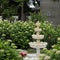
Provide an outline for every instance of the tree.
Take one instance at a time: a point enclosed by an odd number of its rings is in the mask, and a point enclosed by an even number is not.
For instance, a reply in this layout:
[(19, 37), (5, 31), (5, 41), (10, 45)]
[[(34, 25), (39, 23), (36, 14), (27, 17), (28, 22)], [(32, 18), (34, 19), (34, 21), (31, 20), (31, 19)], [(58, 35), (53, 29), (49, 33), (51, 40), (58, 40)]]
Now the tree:
[(24, 2), (28, 2), (30, 0), (13, 0), (18, 3), (20, 4), (17, 6), (21, 6), (21, 20), (24, 20), (24, 12), (23, 14), (24, 8)]
[[(1, 10), (0, 15), (4, 16), (3, 17), (3, 19), (8, 18), (15, 14), (17, 14), (17, 10), (18, 8), (16, 7), (19, 7), (14, 4), (10, 3), (12, 1), (10, 0), (0, 0), (0, 4), (1, 8), (0, 6), (0, 12)], [(13, 3), (14, 3), (14, 2), (13, 1)]]
[(4, 18), (8, 18), (12, 16), (13, 15), (17, 15), (18, 13), (18, 8), (21, 7), (22, 7), (21, 11), (22, 15), (21, 19), (23, 20), (23, 6), (24, 2), (27, 2), (29, 0), (0, 0), (0, 15), (4, 16), (2, 17)]

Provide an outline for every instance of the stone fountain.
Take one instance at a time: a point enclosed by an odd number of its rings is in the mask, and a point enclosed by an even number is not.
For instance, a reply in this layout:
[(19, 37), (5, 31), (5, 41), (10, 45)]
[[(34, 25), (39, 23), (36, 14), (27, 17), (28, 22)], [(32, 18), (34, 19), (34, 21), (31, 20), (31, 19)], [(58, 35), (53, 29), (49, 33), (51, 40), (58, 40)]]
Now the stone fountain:
[[(40, 51), (41, 48), (45, 48), (47, 44), (46, 42), (42, 42), (39, 40), (44, 39), (44, 35), (40, 35), (40, 33), (42, 30), (40, 27), (39, 29), (40, 25), (39, 21), (37, 21), (36, 25), (35, 23), (36, 27), (34, 30), (36, 33), (37, 34), (33, 34), (32, 37), (32, 38), (36, 40), (35, 42), (30, 42), (29, 44), (31, 48), (35, 48), (36, 50), (36, 54), (32, 54), (28, 55), (30, 54), (27, 55), (28, 57), (27, 56), (25, 60), (39, 60), (41, 54)], [(31, 58), (28, 58), (29, 57)]]

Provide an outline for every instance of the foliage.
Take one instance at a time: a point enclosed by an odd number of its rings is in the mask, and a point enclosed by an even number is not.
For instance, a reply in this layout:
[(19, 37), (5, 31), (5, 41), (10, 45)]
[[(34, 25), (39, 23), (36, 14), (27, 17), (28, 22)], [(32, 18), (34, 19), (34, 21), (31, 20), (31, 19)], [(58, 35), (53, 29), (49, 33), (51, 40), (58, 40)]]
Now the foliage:
[[(14, 23), (12, 27), (9, 29), (10, 33), (10, 36), (13, 41), (13, 43), (14, 41), (19, 48), (24, 48), (25, 49), (29, 47), (28, 42), (29, 44), (29, 40), (32, 40), (31, 34), (32, 36), (34, 26), (32, 22), (26, 23), (28, 22), (17, 22), (15, 23)], [(10, 30), (11, 30), (11, 31), (10, 32)]]
[(57, 35), (58, 35), (56, 30), (55, 29), (55, 28), (52, 24), (47, 21), (45, 21), (41, 23), (42, 33), (42, 35), (43, 33), (45, 37), (43, 41), (46, 41), (48, 43), (47, 48), (50, 49), (53, 44), (57, 42)]
[(28, 44), (30, 39), (32, 42), (32, 37), (31, 36), (33, 32), (34, 26), (35, 25), (31, 22), (27, 23), (28, 22), (19, 22), (13, 23), (13, 24), (6, 21), (2, 22), (0, 22), (0, 39), (5, 40), (10, 39), (20, 48), (26, 48), (24, 49), (28, 48)]
[(50, 56), (51, 58), (51, 60), (60, 60), (60, 40), (58, 40), (56, 45), (55, 43), (52, 47), (52, 49), (48, 50), (46, 48), (42, 50), (42, 52)]
[(0, 0), (0, 7), (1, 5), (0, 10), (0, 15), (2, 15), (4, 19), (7, 18), (11, 17), (13, 15), (17, 15), (18, 13), (18, 9), (21, 7), (22, 3), (27, 1), (29, 0)]
[(46, 16), (43, 16), (41, 13), (41, 12), (36, 13), (35, 11), (34, 13), (30, 13), (30, 17), (32, 17), (28, 20), (35, 22), (37, 21), (37, 20), (41, 22), (41, 21), (45, 21), (46, 20)]
[(2, 14), (1, 14), (4, 19), (9, 18), (13, 15), (16, 15), (17, 13), (17, 7), (15, 6), (16, 7), (12, 6), (14, 7), (8, 7), (8, 8), (3, 10)]
[(20, 60), (21, 56), (20, 58), (19, 55), (17, 51), (16, 52), (16, 47), (14, 43), (13, 44), (11, 40), (3, 41), (5, 40), (1, 41), (3, 40), (0, 40), (0, 60)]
[(18, 6), (15, 5), (13, 1), (12, 3), (10, 0), (0, 0), (0, 6), (1, 4), (0, 11), (1, 11), (0, 16), (1, 14), (4, 19), (11, 17), (12, 15), (16, 15), (17, 13)]
[(57, 33), (57, 36), (60, 37), (60, 25), (58, 25), (56, 29)]
[[(19, 21), (14, 23), (10, 23), (6, 21), (2, 22), (4, 21), (0, 21), (0, 39), (4, 40), (11, 39), (18, 47), (19, 48), (26, 49), (30, 46), (27, 44), (31, 41), (33, 41), (32, 36), (32, 34), (35, 34), (34, 30), (35, 26), (35, 23), (31, 21), (26, 22), (28, 21), (22, 22), (24, 21)], [(48, 43), (47, 48), (50, 49), (52, 45), (56, 43), (57, 35), (57, 33), (54, 27), (48, 22), (44, 21), (45, 22), (40, 22), (41, 24), (42, 32), (40, 33), (45, 35), (45, 36), (43, 40), (41, 41), (46, 41)], [(35, 41), (35, 40), (34, 39), (34, 41)]]
[(10, 36), (9, 29), (8, 29), (11, 24), (9, 22), (3, 21), (5, 22), (1, 21), (0, 22), (0, 39), (5, 40), (10, 39)]
[(28, 1), (30, 0), (13, 0), (18, 3), (20, 4), (17, 6), (22, 6), (23, 3)]
[(58, 38), (57, 43), (58, 44), (54, 44), (52, 47), (55, 49), (60, 50), (60, 38)]

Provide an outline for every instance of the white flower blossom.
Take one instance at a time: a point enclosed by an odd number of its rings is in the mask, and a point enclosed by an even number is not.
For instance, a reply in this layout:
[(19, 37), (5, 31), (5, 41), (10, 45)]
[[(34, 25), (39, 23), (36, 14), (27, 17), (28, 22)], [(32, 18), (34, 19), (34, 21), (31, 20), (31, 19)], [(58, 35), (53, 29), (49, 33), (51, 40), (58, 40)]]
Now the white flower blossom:
[(12, 40), (7, 40), (8, 42), (12, 42)]
[(57, 50), (58, 49), (53, 49), (53, 52), (56, 52)]
[(54, 45), (51, 47), (54, 48), (56, 46)]
[(57, 39), (60, 40), (60, 37)]
[(45, 56), (44, 60), (49, 60), (50, 58), (50, 56)]
[(55, 54), (60, 54), (60, 50), (59, 50), (55, 52), (57, 53)]

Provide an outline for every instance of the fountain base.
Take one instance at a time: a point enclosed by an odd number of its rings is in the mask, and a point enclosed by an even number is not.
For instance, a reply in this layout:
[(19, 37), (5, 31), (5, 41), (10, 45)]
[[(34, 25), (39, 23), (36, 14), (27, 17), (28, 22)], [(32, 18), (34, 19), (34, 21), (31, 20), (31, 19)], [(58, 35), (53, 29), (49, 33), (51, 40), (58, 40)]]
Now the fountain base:
[[(26, 58), (25, 56), (23, 60), (40, 60), (39, 56), (38, 58), (36, 54), (32, 53), (31, 54), (27, 54)], [(44, 54), (40, 54), (40, 57), (47, 56)]]

